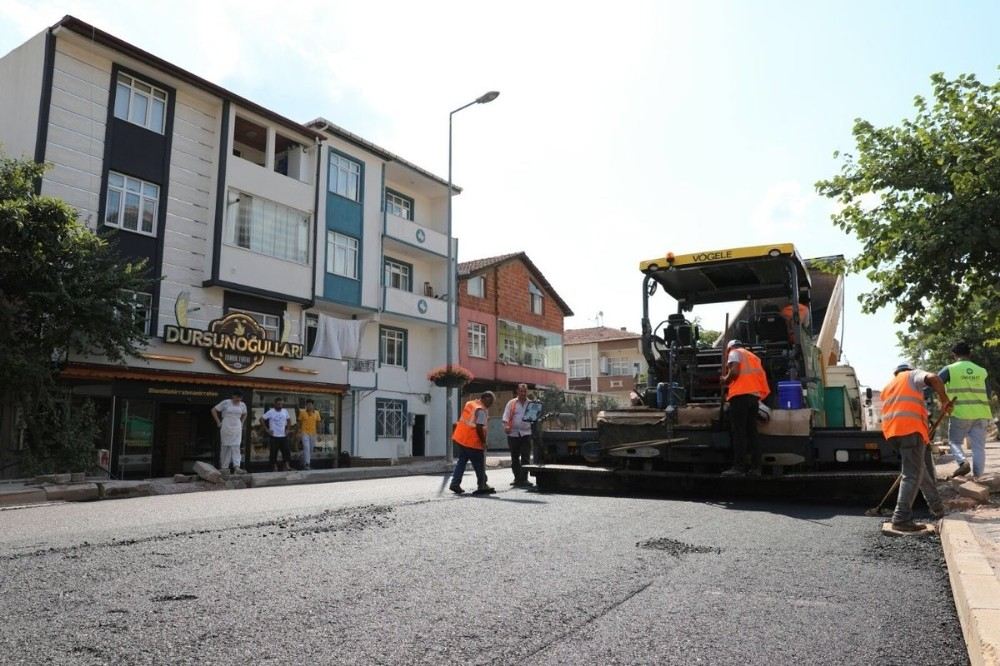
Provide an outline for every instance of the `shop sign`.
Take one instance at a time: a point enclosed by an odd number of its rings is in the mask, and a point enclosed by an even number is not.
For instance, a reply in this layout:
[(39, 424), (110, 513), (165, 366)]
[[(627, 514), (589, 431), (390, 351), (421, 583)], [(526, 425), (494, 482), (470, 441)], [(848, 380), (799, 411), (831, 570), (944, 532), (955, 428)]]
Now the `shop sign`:
[(247, 314), (235, 312), (211, 322), (208, 331), (173, 325), (165, 325), (163, 338), (165, 342), (203, 348), (207, 350), (209, 357), (229, 373), (246, 374), (260, 366), (267, 356), (295, 359), (303, 359), (303, 345), (276, 340), (268, 339), (266, 330), (255, 320)]

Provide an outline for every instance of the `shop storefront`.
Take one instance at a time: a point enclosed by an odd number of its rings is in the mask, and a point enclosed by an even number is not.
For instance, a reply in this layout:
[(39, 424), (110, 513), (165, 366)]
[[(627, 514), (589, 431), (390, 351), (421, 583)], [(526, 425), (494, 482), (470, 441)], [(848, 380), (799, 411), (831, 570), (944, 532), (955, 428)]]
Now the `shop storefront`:
[(311, 399), (322, 418), (311, 464), (313, 468), (336, 467), (341, 449), (341, 426), (342, 388), (319, 384), (185, 373), (168, 373), (148, 369), (72, 364), (61, 374), (73, 395), (93, 401), (110, 423), (103, 446), (110, 452), (109, 474), (114, 478), (156, 478), (191, 472), (196, 461), (219, 465), (219, 434), (211, 413), (213, 407), (239, 390), (248, 408), (243, 440), (244, 467), (251, 471), (269, 471), (269, 443), (261, 418), (276, 398), (282, 398), (290, 416), (289, 435), (294, 467), (300, 466), (302, 447), (297, 425), (299, 409), (304, 410), (306, 401)]

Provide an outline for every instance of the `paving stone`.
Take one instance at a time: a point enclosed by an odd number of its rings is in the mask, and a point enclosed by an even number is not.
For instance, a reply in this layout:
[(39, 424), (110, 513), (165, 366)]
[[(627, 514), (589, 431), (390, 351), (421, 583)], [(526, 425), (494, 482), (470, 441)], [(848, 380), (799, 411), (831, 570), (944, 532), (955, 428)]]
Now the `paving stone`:
[(197, 475), (206, 481), (213, 483), (219, 484), (223, 482), (222, 475), (218, 469), (211, 465), (202, 461), (198, 461), (194, 463), (193, 470)]
[(46, 493), (42, 488), (31, 486), (21, 486), (4, 487), (0, 488), (0, 506), (9, 506), (33, 503), (43, 502), (47, 501)]
[(173, 477), (173, 483), (191, 483), (196, 477), (190, 475), (180, 474), (175, 474)]
[(46, 496), (49, 501), (92, 501), (100, 499), (100, 491), (97, 483), (76, 483), (69, 485), (48, 485), (43, 488)]
[(101, 499), (118, 499), (149, 496), (151, 494), (151, 484), (146, 481), (129, 481), (109, 480), (97, 482)]
[(949, 512), (962, 511), (967, 511), (973, 509), (980, 504), (974, 499), (967, 497), (957, 497), (944, 500), (945, 507)]
[(990, 491), (989, 487), (982, 485), (978, 483), (969, 481), (961, 485), (958, 489), (958, 493), (964, 497), (968, 497), (982, 503), (986, 503), (990, 501)]

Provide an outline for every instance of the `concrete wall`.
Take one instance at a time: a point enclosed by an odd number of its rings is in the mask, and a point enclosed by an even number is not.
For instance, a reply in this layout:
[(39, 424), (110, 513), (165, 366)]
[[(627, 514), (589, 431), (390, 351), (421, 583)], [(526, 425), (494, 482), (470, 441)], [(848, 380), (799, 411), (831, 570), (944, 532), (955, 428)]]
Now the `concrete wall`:
[(3, 83), (3, 92), (0, 96), (0, 149), (9, 156), (33, 159), (35, 150), (43, 74), (46, 32), (44, 31), (0, 58), (0, 79)]

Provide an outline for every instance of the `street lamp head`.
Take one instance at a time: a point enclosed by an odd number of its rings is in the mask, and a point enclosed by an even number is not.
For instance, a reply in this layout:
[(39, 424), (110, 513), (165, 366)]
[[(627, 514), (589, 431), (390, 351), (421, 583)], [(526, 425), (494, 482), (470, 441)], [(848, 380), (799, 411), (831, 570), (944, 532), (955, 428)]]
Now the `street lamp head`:
[(491, 102), (495, 100), (499, 95), (499, 91), (489, 91), (477, 99), (476, 102), (482, 104)]

